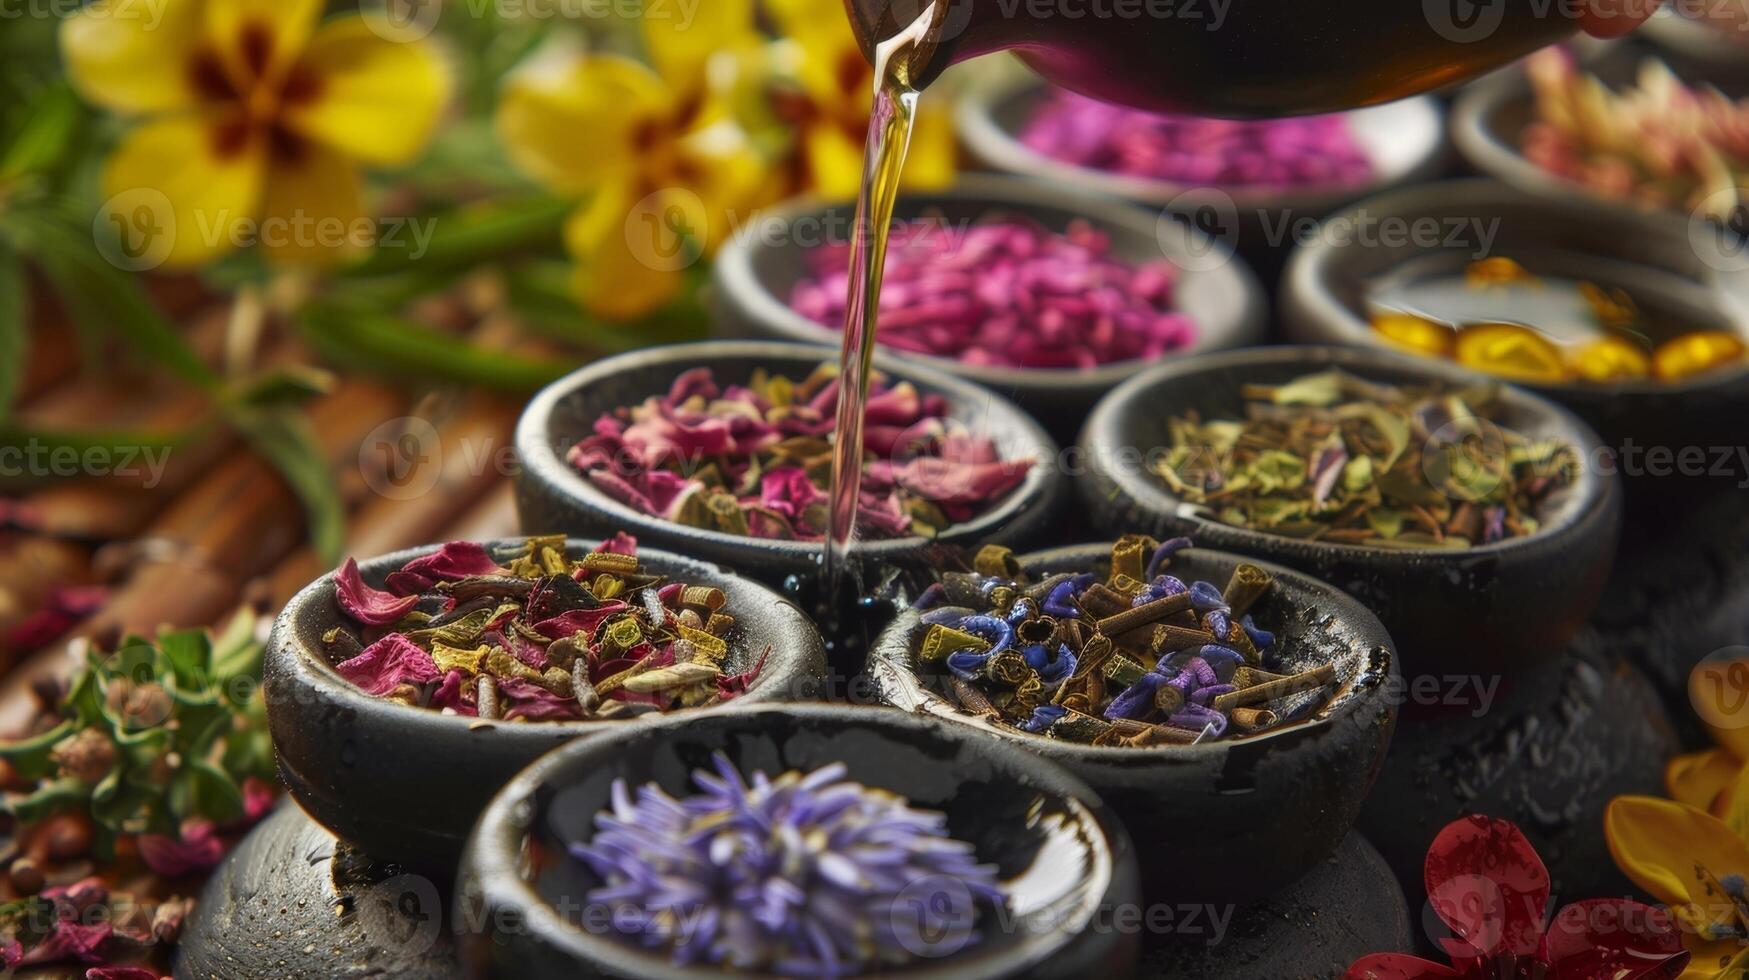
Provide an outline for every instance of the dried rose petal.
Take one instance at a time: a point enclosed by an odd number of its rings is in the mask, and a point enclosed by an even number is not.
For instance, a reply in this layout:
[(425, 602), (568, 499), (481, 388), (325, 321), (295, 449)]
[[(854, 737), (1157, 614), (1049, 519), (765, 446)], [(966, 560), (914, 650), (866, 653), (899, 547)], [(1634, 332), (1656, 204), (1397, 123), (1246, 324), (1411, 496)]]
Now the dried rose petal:
[(363, 582), (356, 560), (349, 557), (336, 576), (336, 595), (340, 606), (352, 618), (366, 624), (382, 626), (397, 622), (417, 605), (420, 597), (416, 594), (398, 597), (392, 593), (373, 588)]
[(48, 936), (24, 953), (16, 964), (21, 967), (48, 964), (70, 959), (99, 964), (104, 958), (100, 950), (113, 934), (112, 923), (103, 921), (87, 925), (65, 918), (58, 918)]
[(192, 820), (183, 826), (180, 840), (166, 835), (144, 835), (139, 838), (139, 851), (142, 859), (154, 873), (171, 878), (207, 871), (216, 866), (224, 856), (225, 848), (212, 823), (202, 820)]
[(399, 595), (413, 595), (430, 589), (441, 581), (454, 581), (477, 576), (504, 574), (503, 571), (480, 544), (469, 542), (449, 542), (434, 553), (408, 562), (402, 569), (390, 575), (386, 583), (390, 591)]
[(338, 672), (368, 694), (379, 697), (387, 694), (403, 683), (425, 683), (439, 678), (437, 667), (430, 654), (399, 633), (384, 636), (353, 658), (336, 666)]
[[(880, 303), (879, 342), (896, 349), (955, 359), (973, 365), (1079, 370), (1119, 361), (1151, 359), (1191, 344), (1197, 331), (1189, 318), (1173, 309), (1178, 269), (1165, 261), (1136, 265), (1112, 256), (1108, 236), (1079, 220), (1061, 234), (1015, 220), (1000, 220), (965, 228), (925, 220), (897, 226), (893, 233)], [(792, 291), (791, 308), (823, 326), (842, 328), (848, 296), (847, 249), (827, 246), (809, 254), (813, 274)], [(920, 414), (903, 400), (916, 394), (901, 387), (870, 402), (870, 429)]]
[(85, 975), (85, 980), (165, 980), (158, 971), (138, 966), (108, 966), (90, 968)]
[(499, 693), (505, 704), (504, 715), (506, 719), (524, 718), (530, 721), (568, 719), (577, 717), (577, 703), (571, 698), (561, 697), (528, 681), (518, 678), (502, 678), (497, 681)]

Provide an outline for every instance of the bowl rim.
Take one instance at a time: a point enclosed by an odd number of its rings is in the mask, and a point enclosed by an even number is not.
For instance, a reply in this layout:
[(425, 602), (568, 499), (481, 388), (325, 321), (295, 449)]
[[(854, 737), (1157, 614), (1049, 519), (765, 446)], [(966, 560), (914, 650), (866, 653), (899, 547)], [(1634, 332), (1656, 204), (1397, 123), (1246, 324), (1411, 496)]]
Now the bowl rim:
[[(315, 687), (322, 697), (364, 715), (380, 712), (416, 729), (409, 736), (489, 730), (512, 734), (501, 736), (549, 739), (559, 735), (577, 736), (615, 731), (674, 715), (692, 717), (694, 712), (728, 710), (756, 691), (775, 692), (776, 677), (757, 678), (742, 696), (720, 705), (617, 719), (582, 719), (526, 721), (487, 721), (370, 696), (344, 677), (319, 652), (298, 638), (297, 622), (304, 617), (315, 615), (335, 587), (338, 569), (316, 578), (288, 601), (272, 626), (265, 653), (267, 665), (283, 657), (287, 660), (285, 676), (269, 666), (267, 676), (282, 685)], [(737, 595), (747, 594), (758, 599), (756, 606), (798, 628), (799, 657), (824, 663), (825, 647), (814, 622), (789, 601), (761, 583), (715, 563), (682, 557), (663, 550), (639, 546), (638, 557), (672, 570), (664, 574), (677, 575), (701, 571), (735, 580)], [(360, 563), (360, 570), (396, 567), (440, 549), (439, 543), (394, 551)], [(496, 556), (507, 548), (518, 547), (535, 535), (478, 541)], [(566, 537), (567, 550), (599, 546), (600, 540)], [(293, 700), (294, 714), (308, 710)], [(268, 698), (270, 713), (277, 699)]]
[[(984, 201), (992, 207), (1043, 208), (1072, 212), (1103, 228), (1117, 228), (1161, 242), (1163, 221), (1174, 230), (1170, 233), (1222, 257), (1219, 263), (1201, 270), (1180, 266), (1179, 290), (1190, 276), (1200, 278), (1240, 297), (1239, 309), (1228, 321), (1212, 324), (1198, 321), (1196, 336), (1184, 347), (1151, 360), (1135, 359), (1111, 362), (1089, 369), (1046, 368), (976, 365), (937, 355), (881, 348), (879, 353), (996, 388), (1022, 386), (1065, 393), (1113, 385), (1150, 364), (1203, 351), (1260, 342), (1266, 330), (1267, 300), (1253, 269), (1223, 242), (1120, 199), (1013, 175), (981, 173), (960, 175), (950, 188), (904, 193), (900, 203), (926, 206), (935, 201)], [(770, 248), (793, 249), (793, 243), (768, 247), (751, 234), (734, 237), (717, 253), (713, 273), (718, 291), (746, 310), (745, 316), (787, 339), (815, 345), (841, 346), (842, 331), (818, 324), (794, 310), (762, 281), (755, 269), (754, 256)], [(821, 196), (804, 196), (761, 211), (751, 222), (756, 228), (768, 222), (791, 223), (805, 216), (850, 210), (855, 203)], [(1162, 242), (1162, 258), (1177, 264), (1178, 254), (1167, 254)]]
[[(1249, 211), (1282, 210), (1326, 210), (1388, 188), (1418, 181), (1433, 175), (1447, 155), (1449, 143), (1445, 109), (1436, 97), (1426, 94), (1333, 114), (1352, 119), (1381, 118), (1391, 114), (1412, 113), (1431, 129), (1429, 141), (1410, 158), (1408, 165), (1390, 174), (1373, 173), (1367, 180), (1350, 185), (1331, 184), (1281, 189), (1239, 185), (1202, 185), (1155, 178), (1128, 176), (1057, 160), (1030, 149), (997, 120), (997, 110), (1016, 98), (1031, 97), (1051, 87), (1043, 78), (1031, 74), (1000, 76), (988, 75), (967, 86), (955, 103), (955, 120), (961, 143), (975, 156), (1004, 172), (1049, 181), (1066, 181), (1106, 195), (1165, 207), (1181, 196), (1218, 192), (1229, 198), (1236, 207)], [(1377, 155), (1362, 145), (1370, 160)]]
[[(1289, 258), (1282, 281), (1282, 313), (1303, 337), (1309, 324), (1319, 332), (1334, 335), (1342, 345), (1378, 351), (1455, 369), (1473, 378), (1497, 381), (1557, 400), (1564, 396), (1582, 398), (1651, 397), (1730, 388), (1749, 379), (1749, 361), (1732, 370), (1711, 372), (1674, 383), (1648, 380), (1604, 384), (1528, 382), (1499, 377), (1444, 359), (1407, 354), (1391, 347), (1335, 293), (1333, 265), (1344, 251), (1325, 237), (1296, 246)], [(1574, 191), (1569, 185), (1533, 189), (1485, 176), (1444, 181), (1401, 188), (1356, 203), (1342, 215), (1412, 215), (1424, 211), (1429, 195), (1436, 194), (1442, 205), (1503, 210), (1532, 207), (1572, 212), (1622, 225), (1625, 235), (1635, 223), (1672, 235), (1687, 226), (1676, 217), (1621, 207), (1599, 208), (1600, 199)], [(1738, 306), (1749, 301), (1749, 272), (1731, 275), (1743, 282), (1744, 297), (1728, 296)], [(1749, 344), (1748, 319), (1733, 331)], [(1722, 285), (1696, 281), (1701, 287), (1723, 290)], [(1539, 172), (1538, 180), (1557, 181)], [(1741, 312), (1749, 318), (1749, 306)], [(1479, 169), (1490, 169), (1477, 161)]]
[[(718, 358), (747, 357), (771, 363), (831, 361), (831, 356), (818, 347), (775, 340), (711, 340), (647, 348), (596, 361), (546, 386), (529, 401), (513, 433), (520, 466), (518, 480), (535, 480), (577, 504), (610, 517), (617, 527), (635, 535), (686, 535), (722, 548), (811, 560), (823, 554), (823, 542), (757, 538), (692, 527), (636, 511), (593, 486), (558, 453), (549, 435), (551, 420), (560, 404), (593, 384), (623, 371), (672, 365), (676, 376), (691, 367), (709, 366)], [(989, 417), (1004, 419), (1039, 456), (1020, 484), (994, 506), (969, 521), (948, 526), (936, 539), (915, 536), (858, 540), (856, 554), (874, 561), (901, 556), (933, 541), (973, 539), (995, 532), (1051, 498), (1061, 448), (1030, 415), (996, 392), (917, 363), (895, 359), (877, 352), (873, 368), (895, 381), (908, 381), (962, 404), (981, 404)]]
[(1103, 467), (1098, 447), (1117, 444), (1122, 412), (1152, 391), (1196, 375), (1247, 367), (1302, 365), (1305, 373), (1335, 368), (1366, 378), (1369, 372), (1394, 371), (1450, 386), (1498, 385), (1501, 399), (1514, 410), (1545, 417), (1585, 460), (1594, 458), (1605, 449), (1601, 437), (1569, 409), (1534, 392), (1440, 362), (1383, 349), (1329, 345), (1298, 345), (1251, 349), (1207, 355), (1150, 370), (1111, 392), (1090, 414), (1081, 441), (1095, 467), (1133, 501), (1150, 512), (1171, 513), (1196, 529), (1188, 533), (1193, 540), (1205, 535), (1220, 539), (1220, 544), (1247, 553), (1272, 554), (1289, 545), (1320, 549), (1333, 556), (1395, 564), (1466, 562), (1481, 557), (1503, 558), (1542, 546), (1547, 540), (1572, 532), (1597, 511), (1608, 507), (1618, 492), (1615, 474), (1604, 474), (1582, 464), (1578, 480), (1569, 488), (1570, 502), (1557, 510), (1554, 521), (1543, 523), (1532, 534), (1464, 548), (1380, 548), (1359, 544), (1295, 538), (1217, 521), (1201, 514), (1162, 483), (1147, 479), (1137, 470)]
[[(722, 977), (722, 970), (707, 966), (674, 967), (656, 954), (625, 943), (610, 933), (593, 935), (563, 918), (523, 874), (518, 812), (540, 789), (590, 758), (613, 750), (616, 740), (605, 734), (576, 739), (540, 757), (501, 788), (482, 812), (470, 836), (459, 874), (473, 883), (463, 888), (462, 901), (470, 890), (485, 900), (521, 907), (530, 934), (539, 933), (564, 954), (604, 964), (626, 975), (657, 975), (683, 980)], [(1122, 878), (1122, 863), (1135, 850), (1122, 823), (1105, 815), (1102, 798), (1075, 773), (1049, 763), (1041, 770), (1039, 758), (1016, 745), (967, 736), (941, 722), (878, 706), (819, 703), (731, 706), (710, 716), (721, 723), (743, 723), (756, 730), (760, 716), (779, 715), (840, 723), (870, 724), (928, 732), (931, 737), (956, 739), (968, 751), (995, 754), (1008, 769), (1044, 771), (1065, 791), (1056, 794), (1078, 813), (1097, 859), (1086, 894), (1099, 904)], [(961, 977), (1000, 978), (1044, 960), (1070, 943), (1075, 934), (1056, 928), (1047, 933), (1024, 936), (987, 968), (971, 973), (950, 954), (935, 965), (890, 971), (891, 975), (944, 980)], [(639, 729), (639, 738), (684, 738), (685, 719), (661, 718)], [(1079, 908), (1097, 912), (1084, 903)]]
[[(1396, 644), (1376, 615), (1348, 593), (1322, 580), (1271, 561), (1231, 551), (1197, 545), (1185, 551), (1222, 560), (1255, 565), (1298, 590), (1321, 596), (1320, 612), (1349, 625), (1358, 635), (1353, 657), (1375, 658), (1378, 650), (1385, 652), (1383, 675), (1370, 684), (1360, 685), (1361, 675), (1370, 673), (1376, 665), (1364, 665), (1356, 677), (1357, 693), (1335, 705), (1320, 718), (1242, 738), (1142, 747), (1096, 746), (1058, 740), (1008, 726), (997, 726), (970, 714), (928, 688), (912, 668), (885, 655), (888, 648), (904, 644), (908, 655), (912, 652), (909, 634), (922, 622), (919, 610), (906, 609), (877, 636), (869, 657), (870, 671), (896, 673), (903, 683), (914, 686), (923, 699), (912, 710), (1024, 744), (1050, 757), (1065, 757), (1073, 762), (1136, 764), (1216, 759), (1233, 749), (1291, 744), (1306, 738), (1325, 736), (1349, 717), (1388, 698), (1390, 686), (1402, 678)], [(1110, 542), (1093, 542), (1054, 548), (1018, 556), (1021, 565), (1056, 564), (1109, 557)], [(1388, 712), (1394, 707), (1386, 699), (1383, 705)]]

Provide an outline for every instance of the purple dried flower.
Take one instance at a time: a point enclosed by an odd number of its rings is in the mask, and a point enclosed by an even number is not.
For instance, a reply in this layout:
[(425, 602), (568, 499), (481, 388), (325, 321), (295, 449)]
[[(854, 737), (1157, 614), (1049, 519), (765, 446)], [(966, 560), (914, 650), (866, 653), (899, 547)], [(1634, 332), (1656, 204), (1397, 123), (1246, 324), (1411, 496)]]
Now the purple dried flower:
[(1193, 547), (1193, 542), (1189, 537), (1180, 536), (1162, 542), (1150, 558), (1143, 576), (1150, 581), (1154, 580), (1163, 566), (1170, 562), (1177, 553)]
[(1239, 188), (1348, 188), (1368, 181), (1375, 169), (1342, 115), (1246, 121), (1221, 120), (1177, 114), (1156, 114), (1110, 105), (1060, 89), (1043, 103), (1021, 133), (1021, 142), (1037, 153), (1073, 165), (1134, 177), (1188, 185)]
[[(902, 966), (915, 955), (919, 937), (946, 950), (971, 940), (976, 903), (1005, 901), (992, 866), (978, 864), (972, 846), (949, 837), (943, 814), (912, 809), (902, 797), (845, 780), (846, 766), (835, 763), (805, 775), (793, 770), (774, 779), (759, 771), (746, 781), (720, 752), (714, 758), (716, 774), (698, 770), (692, 780), (701, 793), (678, 801), (652, 782), (632, 793), (622, 779), (613, 784), (611, 809), (596, 816), (597, 833), (588, 844), (571, 844), (570, 851), (604, 881), (588, 898), (609, 908), (616, 929), (669, 954), (675, 965), (698, 964), (799, 976), (846, 976), (883, 966)], [(929, 882), (929, 902), (909, 901), (919, 882)]]

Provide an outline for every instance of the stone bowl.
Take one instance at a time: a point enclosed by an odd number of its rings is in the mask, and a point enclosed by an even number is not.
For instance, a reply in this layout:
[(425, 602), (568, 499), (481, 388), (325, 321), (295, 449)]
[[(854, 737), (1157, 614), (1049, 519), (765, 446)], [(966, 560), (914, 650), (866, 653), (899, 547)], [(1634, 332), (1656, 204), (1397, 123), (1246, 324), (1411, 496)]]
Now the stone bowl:
[[(488, 722), (371, 697), (338, 674), (325, 655), (321, 637), (330, 629), (348, 622), (337, 605), (334, 575), (320, 577), (290, 601), (274, 625), (265, 654), (264, 679), (269, 724), (282, 777), (299, 804), (327, 829), (374, 857), (441, 871), (453, 868), (469, 829), (494, 792), (525, 766), (554, 747), (589, 733), (608, 732), (619, 738), (652, 722), (652, 715), (616, 720), (548, 722)], [(730, 596), (726, 611), (736, 617), (725, 669), (736, 673), (751, 669), (771, 645), (763, 670), (738, 701), (757, 703), (818, 698), (825, 679), (824, 645), (811, 622), (794, 606), (757, 583), (710, 564), (640, 547), (640, 562), (671, 579), (720, 588)], [(365, 582), (380, 587), (389, 573), (435, 548), (417, 548), (374, 559), (359, 565)], [(521, 547), (517, 540), (488, 545), (495, 554), (513, 553)], [(597, 542), (571, 540), (567, 550), (574, 555), (592, 550)], [(703, 717), (722, 708), (683, 710), (687, 718)]]

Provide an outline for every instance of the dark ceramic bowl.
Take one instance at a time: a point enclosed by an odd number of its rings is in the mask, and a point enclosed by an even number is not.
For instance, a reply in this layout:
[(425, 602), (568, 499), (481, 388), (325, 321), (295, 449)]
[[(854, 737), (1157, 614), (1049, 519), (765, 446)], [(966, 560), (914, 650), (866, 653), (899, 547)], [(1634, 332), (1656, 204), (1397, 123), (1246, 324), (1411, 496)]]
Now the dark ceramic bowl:
[[(665, 392), (680, 372), (700, 366), (712, 367), (719, 382), (744, 383), (757, 367), (802, 378), (837, 355), (822, 348), (771, 342), (721, 341), (652, 348), (609, 358), (567, 376), (539, 393), (523, 413), (516, 436), (521, 465), (515, 482), (523, 532), (605, 536), (621, 529), (654, 546), (724, 564), (740, 573), (777, 586), (793, 575), (808, 581), (818, 576), (822, 543), (770, 540), (699, 529), (639, 513), (595, 488), (566, 461), (565, 452), (587, 434), (599, 415)], [(1056, 465), (1059, 447), (1031, 418), (997, 395), (917, 364), (876, 357), (876, 369), (894, 381), (910, 381), (922, 392), (946, 396), (951, 417), (992, 438), (1005, 459), (1038, 459), (1019, 487), (977, 519), (951, 527), (936, 540), (944, 544), (991, 540), (1022, 545), (1047, 527), (1066, 492)], [(860, 541), (855, 556), (868, 568), (923, 553), (931, 542), (920, 537)]]
[(1174, 494), (1145, 464), (1149, 451), (1168, 444), (1168, 420), (1194, 410), (1206, 419), (1243, 417), (1243, 384), (1275, 384), (1334, 367), (1380, 382), (1454, 386), (1475, 382), (1475, 376), (1443, 364), (1383, 351), (1321, 347), (1281, 347), (1213, 355), (1157, 368), (1116, 390), (1093, 412), (1082, 440), (1088, 473), (1078, 486), (1095, 528), (1113, 536), (1135, 530), (1163, 537), (1189, 535), (1197, 544), (1265, 557), (1342, 588), (1381, 618), (1402, 653), (1405, 677), (1447, 669), (1502, 670), (1524, 660), (1556, 656), (1593, 610), (1609, 573), (1622, 517), (1618, 480), (1588, 463), (1598, 458), (1599, 439), (1570, 411), (1509, 386), (1503, 393), (1505, 426), (1529, 437), (1559, 439), (1577, 447), (1586, 461), (1577, 480), (1547, 500), (1537, 534), (1462, 550), (1378, 548), (1293, 538), (1220, 523)]
[[(1149, 844), (1137, 851), (1151, 901), (1252, 901), (1286, 887), (1331, 855), (1352, 824), (1384, 758), (1397, 713), (1390, 692), (1397, 671), (1392, 641), (1374, 615), (1337, 589), (1284, 568), (1258, 563), (1276, 575), (1276, 584), (1252, 612), (1258, 625), (1277, 634), (1287, 674), (1331, 662), (1338, 671), (1338, 692), (1320, 707), (1310, 692), (1292, 703), (1294, 710), (1311, 712), (1301, 723), (1263, 733), (1195, 745), (1148, 748), (1095, 747), (1064, 742), (993, 724), (966, 712), (940, 691), (940, 677), (917, 671), (917, 651), (927, 628), (916, 610), (905, 610), (880, 637), (870, 658), (871, 678), (880, 701), (911, 711), (952, 720), (999, 740), (1015, 742), (1082, 777), (1104, 798), (1137, 839)], [(1109, 572), (1109, 545), (1084, 545), (1025, 555), (1021, 564), (1034, 579), (1061, 572)], [(1240, 556), (1197, 548), (1174, 556), (1172, 570), (1178, 577), (1226, 583)]]
[(1205, 186), (1116, 174), (1054, 159), (1026, 146), (1019, 137), (1052, 90), (1039, 77), (1028, 72), (988, 76), (966, 90), (955, 109), (960, 140), (976, 161), (994, 170), (1076, 189), (1125, 199), (1152, 208), (1181, 208), (1208, 200), (1230, 202), (1240, 221), (1229, 243), (1249, 252), (1249, 237), (1298, 218), (1315, 218), (1349, 201), (1436, 175), (1446, 156), (1447, 138), (1441, 104), (1429, 95), (1343, 113), (1356, 144), (1373, 164), (1373, 176), (1358, 184), (1283, 188), (1235, 186), (1216, 187), (1219, 197), (1207, 196)]
[[(1749, 250), (1734, 257), (1710, 252), (1685, 223), (1558, 197), (1540, 197), (1481, 179), (1411, 188), (1362, 203), (1332, 222), (1412, 223), (1442, 228), (1441, 245), (1422, 249), (1398, 240), (1384, 245), (1382, 234), (1347, 242), (1326, 238), (1296, 251), (1281, 294), (1289, 336), (1301, 342), (1392, 349), (1369, 325), (1368, 296), (1375, 287), (1406, 277), (1458, 273), (1469, 261), (1488, 256), (1513, 257), (1538, 272), (1624, 288), (1645, 306), (1657, 306), (1692, 322), (1749, 333)], [(1575, 411), (1617, 449), (1660, 447), (1673, 453), (1692, 447), (1741, 445), (1740, 421), (1749, 410), (1749, 367), (1712, 373), (1679, 383), (1639, 382), (1610, 385), (1522, 385)], [(1627, 470), (1637, 493), (1664, 497), (1729, 490), (1740, 477), (1679, 479)], [(1450, 241), (1444, 236), (1454, 228), (1466, 229)], [(1486, 240), (1473, 231), (1478, 226), (1490, 230)]]
[(492, 932), (475, 932), (464, 942), (464, 958), (475, 977), (576, 977), (703, 978), (723, 975), (722, 969), (672, 967), (666, 958), (609, 933), (584, 927), (590, 917), (565, 918), (554, 906), (585, 907), (587, 891), (599, 884), (584, 866), (564, 859), (564, 842), (586, 840), (616, 777), (635, 785), (654, 780), (673, 796), (691, 795), (690, 774), (723, 752), (744, 773), (810, 770), (838, 761), (848, 766), (848, 779), (905, 796), (916, 807), (946, 813), (950, 835), (973, 845), (981, 861), (996, 865), (1015, 906), (1039, 910), (1010, 927), (981, 915), (981, 940), (961, 949), (922, 945), (916, 967), (881, 974), (935, 978), (1130, 976), (1134, 969), (1138, 937), (1098, 926), (1098, 910), (1136, 904), (1139, 892), (1131, 842), (1086, 784), (1068, 772), (976, 733), (878, 708), (821, 705), (735, 709), (687, 720), (670, 719), (632, 731), (625, 738), (587, 738), (550, 754), (513, 780), (485, 811), (470, 840), (458, 885), (460, 907), (468, 921), (492, 924)]
[[(332, 573), (311, 584), (289, 602), (275, 624), (265, 653), (264, 678), (270, 729), (282, 777), (299, 803), (324, 826), (375, 857), (435, 869), (452, 867), (470, 827), (493, 793), (522, 768), (554, 747), (591, 732), (627, 733), (649, 723), (654, 715), (622, 720), (490, 723), (374, 698), (334, 671), (323, 651), (322, 635), (345, 622), (336, 600)], [(762, 586), (712, 565), (640, 547), (639, 560), (655, 571), (678, 580), (721, 588), (730, 596), (726, 611), (736, 617), (725, 670), (749, 671), (771, 645), (760, 676), (739, 699), (750, 703), (801, 700), (820, 696), (825, 674), (823, 642), (801, 611)], [(392, 554), (360, 564), (364, 581), (379, 587), (389, 573), (432, 549), (426, 547)], [(506, 541), (487, 546), (497, 554), (518, 550), (520, 542)], [(596, 542), (571, 540), (572, 555), (592, 550)], [(686, 717), (703, 717), (719, 708), (683, 711)]]
[[(1188, 348), (1165, 356), (1241, 347), (1263, 340), (1267, 303), (1253, 274), (1222, 244), (1162, 214), (1064, 186), (1011, 177), (965, 177), (953, 190), (901, 196), (895, 214), (900, 221), (931, 214), (955, 225), (1008, 215), (1026, 216), (1059, 233), (1074, 219), (1086, 219), (1110, 236), (1113, 255), (1135, 262), (1170, 259), (1184, 270), (1177, 289), (1178, 307), (1196, 320), (1199, 335)], [(822, 230), (853, 228), (853, 203), (799, 200), (762, 213), (753, 228), (719, 252), (714, 268), (714, 330), (724, 335), (794, 341), (839, 348), (842, 334), (794, 312), (787, 303), (795, 285), (810, 274), (805, 254), (819, 241)], [(977, 383), (1012, 399), (1062, 439), (1071, 439), (1081, 419), (1105, 390), (1148, 365), (1144, 360), (1119, 362), (1084, 371), (966, 365), (952, 359), (893, 351), (892, 355)]]

